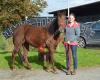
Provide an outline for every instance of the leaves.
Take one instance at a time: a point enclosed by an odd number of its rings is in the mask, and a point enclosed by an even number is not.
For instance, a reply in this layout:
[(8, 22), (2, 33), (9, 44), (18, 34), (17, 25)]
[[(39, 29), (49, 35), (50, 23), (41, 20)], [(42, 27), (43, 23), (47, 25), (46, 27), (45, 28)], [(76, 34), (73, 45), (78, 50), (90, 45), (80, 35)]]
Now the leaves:
[(20, 20), (25, 20), (26, 15), (27, 16), (30, 17), (38, 15), (40, 11), (41, 12), (43, 9), (44, 8), (45, 8), (47, 4), (46, 3), (44, 0), (0, 0), (0, 26), (3, 30), (5, 27), (8, 27), (15, 22), (22, 21)]

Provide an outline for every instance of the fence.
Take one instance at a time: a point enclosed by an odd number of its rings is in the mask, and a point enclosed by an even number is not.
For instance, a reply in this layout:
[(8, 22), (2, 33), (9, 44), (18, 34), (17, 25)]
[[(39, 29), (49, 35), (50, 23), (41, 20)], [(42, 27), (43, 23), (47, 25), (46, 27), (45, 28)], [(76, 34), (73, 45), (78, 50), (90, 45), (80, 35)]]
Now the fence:
[(5, 30), (3, 33), (4, 37), (7, 39), (13, 35), (14, 28), (15, 30), (16, 28), (17, 27), (23, 24), (31, 24), (37, 26), (45, 26), (56, 18), (52, 17), (34, 17), (32, 18), (31, 18), (25, 21), (19, 22), (18, 24), (14, 25), (13, 25)]
[[(15, 25), (13, 25), (4, 31), (3, 34), (6, 39), (12, 36), (13, 34), (14, 29), (16, 29), (16, 27), (21, 25), (24, 24), (31, 24), (37, 26), (45, 26), (56, 18), (52, 17), (34, 17), (32, 18), (31, 18), (25, 21), (23, 21)], [(100, 20), (98, 21), (89, 22), (81, 23), (81, 34), (82, 36), (86, 36), (88, 37), (87, 38), (90, 36), (87, 36), (89, 34), (91, 35), (94, 35), (92, 33), (90, 34), (90, 33), (91, 31), (91, 29), (92, 25), (96, 23), (96, 22), (100, 22)]]

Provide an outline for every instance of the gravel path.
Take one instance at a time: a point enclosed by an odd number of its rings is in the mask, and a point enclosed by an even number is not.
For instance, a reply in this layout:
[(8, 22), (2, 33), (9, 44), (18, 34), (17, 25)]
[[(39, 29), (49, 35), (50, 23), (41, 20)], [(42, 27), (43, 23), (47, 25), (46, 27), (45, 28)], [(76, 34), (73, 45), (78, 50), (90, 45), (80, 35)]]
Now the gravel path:
[(58, 74), (49, 73), (43, 70), (30, 70), (32, 71), (26, 70), (18, 70), (14, 71), (8, 70), (0, 70), (0, 80), (100, 80), (100, 67), (96, 67), (96, 68), (81, 69), (78, 70), (76, 75), (66, 75), (64, 72), (59, 70), (58, 73)]

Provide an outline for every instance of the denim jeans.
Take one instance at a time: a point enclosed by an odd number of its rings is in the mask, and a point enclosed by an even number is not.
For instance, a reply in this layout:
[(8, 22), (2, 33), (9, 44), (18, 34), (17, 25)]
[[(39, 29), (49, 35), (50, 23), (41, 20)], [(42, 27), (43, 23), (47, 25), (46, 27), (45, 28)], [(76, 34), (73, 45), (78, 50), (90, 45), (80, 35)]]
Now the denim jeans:
[[(70, 69), (71, 65), (71, 53), (72, 51), (73, 64), (74, 69), (77, 69), (77, 45), (69, 45), (67, 47), (66, 45), (66, 63), (67, 69)], [(69, 55), (68, 51), (69, 53), (68, 49), (69, 51), (69, 46), (70, 46), (70, 50), (71, 48), (70, 52), (71, 51)]]

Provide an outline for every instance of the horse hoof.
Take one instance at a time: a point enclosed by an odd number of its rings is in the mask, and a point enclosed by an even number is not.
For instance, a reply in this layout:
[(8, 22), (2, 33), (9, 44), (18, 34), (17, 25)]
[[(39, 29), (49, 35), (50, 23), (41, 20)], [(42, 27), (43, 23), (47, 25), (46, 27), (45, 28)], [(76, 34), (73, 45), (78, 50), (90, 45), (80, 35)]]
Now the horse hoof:
[(56, 71), (52, 72), (55, 74), (58, 74), (58, 72)]
[(46, 70), (47, 72), (51, 72), (51, 70), (47, 69)]
[(55, 71), (59, 70), (55, 67), (52, 69)]
[(45, 66), (43, 66), (43, 70), (46, 70), (48, 68)]
[(11, 68), (12, 71), (16, 71), (16, 68)]
[(23, 63), (24, 67), (27, 69), (31, 70), (31, 68), (32, 68), (30, 64)]
[(30, 70), (33, 68), (30, 66), (25, 67)]
[(15, 71), (16, 70), (15, 66), (11, 66), (13, 67), (10, 67), (12, 71)]
[(12, 70), (12, 71), (16, 71), (16, 68), (15, 68), (13, 69)]
[(30, 64), (25, 67), (30, 70), (32, 69), (32, 66)]
[(58, 72), (52, 69), (46, 69), (47, 72), (51, 72), (55, 74), (59, 73)]
[(44, 69), (48, 72), (52, 72), (52, 69), (48, 68), (46, 68)]
[(51, 72), (55, 74), (58, 74), (57, 70), (52, 70)]
[(50, 68), (53, 70), (51, 72), (55, 74), (59, 73), (58, 72), (58, 71), (56, 67), (52, 67), (54, 68)]

